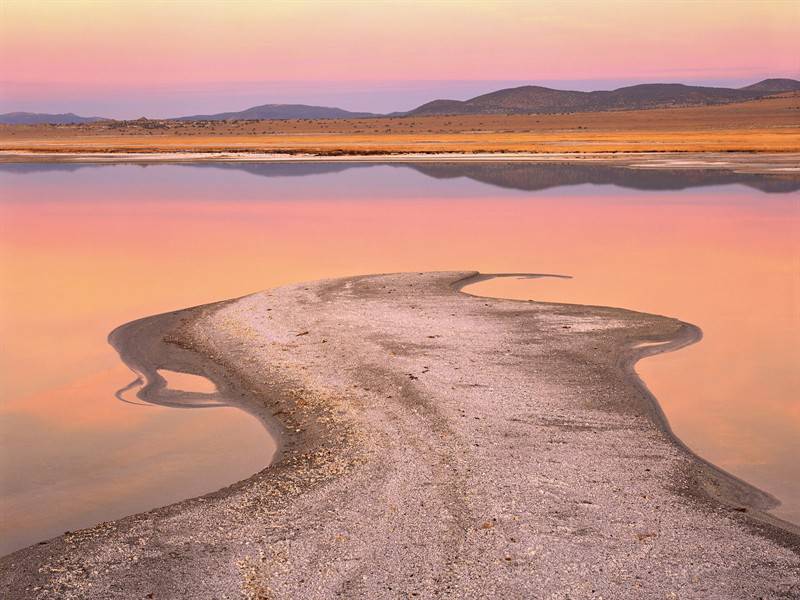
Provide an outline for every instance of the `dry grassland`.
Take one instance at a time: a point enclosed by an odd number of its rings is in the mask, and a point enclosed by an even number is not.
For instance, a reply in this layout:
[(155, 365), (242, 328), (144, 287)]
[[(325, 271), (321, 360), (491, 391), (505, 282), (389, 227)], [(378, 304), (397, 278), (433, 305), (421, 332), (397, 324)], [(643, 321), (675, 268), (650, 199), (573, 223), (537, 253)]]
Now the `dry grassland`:
[(752, 152), (800, 152), (800, 93), (792, 93), (754, 101), (725, 105), (628, 111), (560, 114), (556, 115), (487, 115), (406, 117), (342, 120), (287, 120), (223, 122), (133, 121), (71, 125), (0, 126), (0, 150), (14, 151), (81, 152), (162, 152), (185, 151), (270, 152), (293, 154), (308, 153), (325, 155), (427, 152), (701, 152), (747, 151)]

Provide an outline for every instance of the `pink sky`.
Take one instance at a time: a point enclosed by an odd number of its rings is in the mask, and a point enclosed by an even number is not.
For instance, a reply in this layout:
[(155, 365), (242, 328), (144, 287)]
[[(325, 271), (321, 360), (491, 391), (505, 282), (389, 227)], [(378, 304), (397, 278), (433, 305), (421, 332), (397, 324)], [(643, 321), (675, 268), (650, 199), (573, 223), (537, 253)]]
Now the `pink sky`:
[(159, 1), (5, 0), (0, 7), (0, 110), (104, 110), (110, 117), (136, 110), (167, 114), (243, 108), (253, 103), (282, 102), (336, 103), (350, 109), (402, 110), (432, 96), (466, 97), (496, 87), (493, 82), (532, 82), (569, 87), (612, 87), (640, 81), (747, 82), (770, 76), (796, 76), (800, 70), (800, 2), (742, 1), (649, 2), (612, 0), (584, 2), (513, 1), (341, 2)]

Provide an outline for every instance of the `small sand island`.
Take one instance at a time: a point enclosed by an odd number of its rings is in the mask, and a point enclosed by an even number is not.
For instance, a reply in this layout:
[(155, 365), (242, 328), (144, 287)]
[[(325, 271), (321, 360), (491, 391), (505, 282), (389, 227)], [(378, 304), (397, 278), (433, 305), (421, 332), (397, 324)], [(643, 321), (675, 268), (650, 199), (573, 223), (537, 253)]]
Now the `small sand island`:
[(484, 276), (468, 271), (363, 276), (292, 285), (228, 301), (142, 319), (116, 329), (109, 338), (124, 360), (147, 380), (141, 393), (156, 398), (165, 391), (159, 369), (208, 377), (218, 390), (264, 420), (280, 443), (274, 464), (253, 477), (215, 493), (62, 536), (3, 557), (1, 581), (7, 598), (234, 598), (398, 598), (419, 597), (790, 598), (800, 590), (800, 535), (795, 527), (768, 515), (775, 499), (697, 458), (673, 436), (656, 402), (632, 369), (639, 359), (698, 341), (700, 329), (675, 319), (612, 308), (480, 298), (461, 290)]

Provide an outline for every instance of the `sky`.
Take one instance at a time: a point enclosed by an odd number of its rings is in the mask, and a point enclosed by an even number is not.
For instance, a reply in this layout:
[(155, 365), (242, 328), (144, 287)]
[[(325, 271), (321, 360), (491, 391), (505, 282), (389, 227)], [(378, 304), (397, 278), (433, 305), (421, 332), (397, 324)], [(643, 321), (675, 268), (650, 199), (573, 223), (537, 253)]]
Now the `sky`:
[(800, 77), (800, 2), (793, 0), (591, 0), (557, 1), (539, 0), (315, 1), (185, 0), (1, 0), (0, 5), (0, 111), (68, 112), (117, 118), (158, 117), (236, 110), (264, 103), (308, 103), (379, 112), (408, 109), (439, 96), (462, 99), (499, 88), (530, 83), (570, 89), (610, 89), (634, 83), (660, 81), (740, 86), (768, 77)]

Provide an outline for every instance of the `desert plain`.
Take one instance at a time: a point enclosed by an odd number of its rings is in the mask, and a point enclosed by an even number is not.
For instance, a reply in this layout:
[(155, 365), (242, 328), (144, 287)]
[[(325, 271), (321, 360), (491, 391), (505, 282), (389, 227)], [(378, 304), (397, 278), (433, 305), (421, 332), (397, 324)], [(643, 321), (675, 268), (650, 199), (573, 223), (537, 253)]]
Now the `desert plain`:
[(387, 155), (411, 153), (578, 153), (683, 152), (800, 152), (800, 93), (792, 92), (750, 101), (718, 105), (558, 114), (514, 114), (409, 116), (345, 119), (237, 121), (211, 121), (141, 120), (62, 125), (0, 125), (0, 152), (6, 154), (57, 153), (61, 154), (102, 153), (222, 152), (328, 156), (357, 155)]

